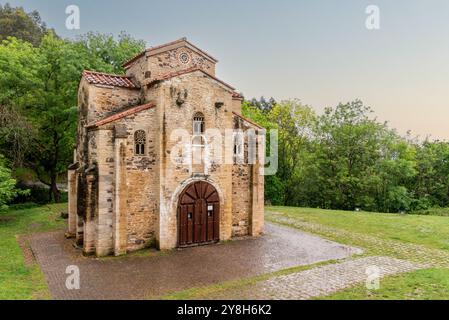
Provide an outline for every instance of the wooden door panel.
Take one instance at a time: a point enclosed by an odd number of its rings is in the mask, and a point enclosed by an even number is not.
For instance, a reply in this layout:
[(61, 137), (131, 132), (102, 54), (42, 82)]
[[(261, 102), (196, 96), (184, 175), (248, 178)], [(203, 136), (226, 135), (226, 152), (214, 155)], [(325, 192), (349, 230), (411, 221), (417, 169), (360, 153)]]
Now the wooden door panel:
[(194, 241), (194, 236), (193, 232), (194, 226), (193, 220), (194, 212), (194, 206), (192, 205), (188, 205), (187, 208), (187, 221), (186, 225), (187, 233), (187, 239), (186, 243), (189, 244), (193, 243)]
[(180, 202), (178, 208), (178, 225), (179, 229), (178, 233), (179, 237), (178, 241), (180, 246), (205, 243), (219, 240), (219, 198), (216, 189), (208, 183), (204, 182), (196, 182), (187, 187), (184, 192), (180, 195)]

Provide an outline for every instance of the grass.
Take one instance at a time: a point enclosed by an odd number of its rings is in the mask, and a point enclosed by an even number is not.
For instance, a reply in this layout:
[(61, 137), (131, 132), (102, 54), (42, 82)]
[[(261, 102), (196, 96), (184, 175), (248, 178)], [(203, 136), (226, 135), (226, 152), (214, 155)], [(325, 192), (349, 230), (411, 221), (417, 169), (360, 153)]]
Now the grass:
[(295, 273), (324, 265), (336, 263), (336, 260), (328, 260), (330, 261), (321, 262), (309, 265), (289, 268), (253, 277), (229, 281), (224, 282), (207, 286), (190, 288), (185, 290), (180, 291), (167, 294), (158, 298), (164, 300), (187, 300), (204, 299), (214, 295), (216, 295), (229, 290), (237, 290), (245, 288), (245, 287), (254, 285), (258, 282), (267, 280), (273, 277)]
[[(318, 234), (325, 238), (346, 244), (358, 246), (366, 250), (365, 255), (383, 254), (405, 259), (415, 260), (424, 254), (428, 256), (439, 255), (440, 260), (446, 261), (449, 267), (449, 220), (445, 216), (423, 215), (406, 215), (375, 213), (338, 211), (303, 208), (267, 207), (266, 220)], [(57, 205), (39, 206), (24, 205), (16, 206), (4, 213), (0, 213), (0, 299), (49, 299), (50, 295), (42, 273), (36, 264), (26, 265), (24, 256), (17, 240), (19, 235), (26, 235), (63, 228), (66, 222), (58, 216), (61, 211), (66, 210), (66, 203)], [(443, 267), (431, 267), (426, 269), (382, 279), (380, 290), (368, 291), (363, 284), (337, 293), (324, 299), (449, 299), (449, 268)], [(159, 298), (166, 299), (198, 299), (225, 294), (229, 291), (240, 290), (276, 276), (293, 273), (326, 264), (336, 263), (334, 260), (313, 265), (297, 267), (249, 278), (230, 281), (203, 287), (198, 287), (168, 294)], [(142, 251), (135, 253), (136, 257), (152, 255), (153, 252)], [(404, 247), (402, 251), (397, 248), (391, 249), (391, 244), (399, 244)], [(425, 249), (415, 250), (419, 246)]]
[(389, 277), (382, 279), (378, 290), (367, 290), (365, 286), (361, 285), (341, 291), (323, 299), (330, 300), (447, 300), (449, 297), (449, 269), (424, 269), (405, 274)]
[[(437, 216), (404, 215), (396, 214), (339, 211), (304, 208), (276, 207), (266, 207), (266, 220), (318, 234), (328, 239), (351, 245), (358, 246), (366, 250), (364, 256), (379, 254), (383, 254), (403, 259), (420, 260), (422, 251), (428, 249), (427, 254), (431, 256), (436, 252), (442, 254), (442, 259), (447, 260), (449, 256), (449, 221), (447, 217)], [(449, 269), (437, 269), (433, 268), (381, 279), (381, 289), (377, 291), (367, 291), (364, 285), (359, 286), (343, 291), (326, 298), (331, 299), (348, 299), (352, 300), (365, 299), (449, 299)], [(163, 296), (162, 299), (202, 299), (210, 297), (219, 297), (240, 290), (279, 275), (293, 273), (319, 266), (317, 264), (303, 267), (293, 268), (250, 278), (216, 284), (209, 286), (193, 288)], [(393, 243), (400, 248), (398, 252), (388, 246)], [(416, 251), (416, 245), (422, 246), (421, 251)], [(323, 264), (336, 263), (332, 261)]]
[(276, 220), (276, 217), (269, 212), (277, 212), (284, 216), (300, 222), (301, 221), (323, 225), (341, 230), (368, 235), (374, 236), (381, 239), (394, 240), (400, 241), (404, 243), (417, 244), (436, 249), (449, 250), (449, 218), (441, 216), (403, 215), (399, 214), (381, 213), (353, 212), (303, 208), (279, 207), (267, 207), (265, 211), (268, 211), (267, 220)]
[(411, 213), (411, 214), (422, 215), (429, 215), (444, 216), (449, 217), (449, 208), (432, 208), (430, 209), (420, 210), (412, 212)]
[(368, 291), (364, 284), (337, 293), (324, 299), (348, 300), (383, 299), (397, 300), (422, 299), (440, 299), (449, 300), (449, 218), (442, 216), (429, 216), (358, 212), (339, 211), (304, 208), (276, 207), (267, 207), (266, 220), (318, 234), (328, 239), (342, 243), (361, 247), (366, 250), (365, 254), (372, 255), (386, 255), (439, 266), (386, 278), (381, 280), (381, 290)]
[(50, 297), (44, 277), (37, 265), (33, 264), (26, 266), (23, 253), (17, 241), (17, 236), (58, 229), (63, 227), (66, 223), (59, 216), (60, 211), (67, 210), (67, 204), (56, 204), (46, 206), (34, 207), (19, 209), (12, 209), (0, 214), (0, 300), (11, 300), (45, 299)]

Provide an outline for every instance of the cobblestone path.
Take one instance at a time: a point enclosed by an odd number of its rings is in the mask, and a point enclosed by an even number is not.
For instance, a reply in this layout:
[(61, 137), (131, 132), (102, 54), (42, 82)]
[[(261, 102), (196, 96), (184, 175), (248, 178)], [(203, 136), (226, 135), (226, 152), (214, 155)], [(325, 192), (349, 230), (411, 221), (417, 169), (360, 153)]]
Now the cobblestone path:
[[(239, 240), (221, 244), (176, 250), (169, 253), (155, 252), (154, 256), (144, 257), (136, 257), (130, 256), (101, 259), (83, 257), (80, 252), (72, 247), (72, 241), (65, 239), (62, 231), (33, 235), (29, 240), (30, 247), (47, 280), (53, 299), (143, 299), (200, 286), (206, 286), (218, 283), (252, 277), (298, 266), (302, 266), (330, 260), (340, 260), (363, 251), (287, 227), (266, 223), (266, 233), (262, 237)], [(73, 265), (78, 267), (80, 272), (80, 290), (67, 290), (66, 285), (67, 274), (66, 268)]]
[(334, 264), (327, 265), (291, 274), (273, 277), (268, 280), (262, 281), (250, 286), (222, 291), (208, 296), (207, 299), (217, 299), (232, 300), (236, 299), (277, 300), (304, 300), (327, 295), (366, 281), (367, 277), (367, 271), (371, 273), (374, 271), (378, 272), (379, 277), (382, 277), (399, 273), (409, 272), (424, 267), (420, 264), (388, 257), (376, 257), (378, 256), (356, 259)]
[(345, 239), (350, 243), (354, 243), (363, 248), (369, 248), (370, 254), (382, 256), (393, 256), (400, 259), (408, 260), (436, 268), (449, 268), (449, 252), (442, 250), (429, 248), (421, 245), (386, 239), (381, 239), (370, 235), (329, 227), (324, 225), (301, 221), (283, 216), (274, 212), (268, 212), (268, 221), (274, 222), (283, 225), (291, 226), (303, 231), (310, 232), (314, 234), (335, 239)]

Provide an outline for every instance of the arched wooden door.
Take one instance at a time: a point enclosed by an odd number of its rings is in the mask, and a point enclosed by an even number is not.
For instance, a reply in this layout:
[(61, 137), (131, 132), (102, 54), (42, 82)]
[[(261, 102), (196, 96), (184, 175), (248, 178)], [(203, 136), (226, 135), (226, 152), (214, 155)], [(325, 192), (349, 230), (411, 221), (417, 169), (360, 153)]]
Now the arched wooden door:
[(193, 245), (210, 243), (219, 241), (219, 198), (218, 193), (212, 185), (203, 181), (199, 181), (189, 185), (180, 195), (178, 207), (178, 244), (180, 247)]

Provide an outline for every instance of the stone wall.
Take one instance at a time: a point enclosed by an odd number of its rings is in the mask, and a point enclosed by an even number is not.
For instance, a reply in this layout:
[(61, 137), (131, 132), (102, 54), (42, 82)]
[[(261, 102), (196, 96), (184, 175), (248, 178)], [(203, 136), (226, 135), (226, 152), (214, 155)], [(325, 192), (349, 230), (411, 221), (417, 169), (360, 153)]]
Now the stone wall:
[[(166, 73), (175, 72), (194, 67), (198, 67), (207, 73), (213, 76), (215, 75), (215, 64), (203, 56), (186, 47), (182, 47), (167, 51), (148, 57), (149, 69), (151, 72), (151, 78), (156, 78), (161, 75)], [(181, 53), (186, 53), (191, 57), (188, 63), (181, 63), (179, 57)]]
[[(162, 140), (159, 147), (161, 154), (161, 178), (160, 185), (161, 193), (160, 216), (160, 248), (174, 248), (177, 244), (177, 207), (176, 190), (192, 177), (191, 168), (187, 165), (182, 165), (173, 162), (171, 158), (174, 147), (178, 144), (178, 140), (171, 140), (171, 133), (178, 128), (186, 129), (189, 135), (193, 135), (193, 117), (195, 113), (200, 112), (204, 114), (206, 131), (209, 127), (217, 129), (224, 135), (225, 129), (232, 128), (232, 96), (228, 89), (200, 72), (195, 72), (165, 81), (155, 86), (152, 90), (156, 91), (160, 99), (157, 108), (162, 134)], [(220, 219), (220, 240), (226, 240), (231, 237), (232, 179), (232, 164), (215, 164), (209, 163), (207, 170), (207, 174), (210, 181), (215, 182), (221, 194)], [(184, 103), (181, 107), (175, 102), (179, 92), (188, 93)], [(225, 104), (218, 109), (214, 106), (217, 101)]]
[(141, 99), (140, 90), (136, 89), (132, 89), (115, 87), (100, 86), (91, 86), (90, 95), (92, 98), (89, 108), (88, 121), (89, 123), (108, 116), (124, 108), (131, 106), (135, 106), (144, 103)]
[[(193, 50), (187, 47), (179, 47), (153, 54), (149, 54), (147, 53), (131, 64), (126, 70), (126, 75), (142, 85), (148, 83), (162, 75), (195, 67), (199, 68), (211, 75), (215, 77), (215, 63), (204, 55), (200, 54)], [(182, 53), (187, 53), (190, 58), (188, 62), (186, 63), (181, 62), (179, 58)]]
[[(158, 183), (159, 179), (158, 160), (158, 150), (157, 145), (159, 130), (157, 125), (156, 114), (157, 108), (153, 108), (124, 118), (117, 121), (114, 125), (123, 127), (127, 134), (125, 151), (126, 191), (127, 199), (126, 203), (127, 223), (127, 250), (136, 250), (154, 244), (156, 240), (156, 230), (158, 211), (159, 196)], [(139, 156), (135, 154), (134, 145), (134, 133), (138, 130), (145, 130), (147, 141), (145, 155)]]
[(95, 220), (96, 226), (96, 239), (95, 243), (97, 256), (102, 256), (114, 253), (113, 252), (113, 238), (112, 227), (114, 212), (114, 133), (113, 128), (108, 127), (97, 130), (97, 156), (98, 180), (98, 204), (97, 215)]
[(148, 56), (144, 55), (139, 59), (137, 60), (131, 65), (126, 69), (126, 75), (131, 78), (134, 82), (139, 84), (143, 86), (146, 80), (150, 78), (151, 74), (151, 73), (147, 72), (149, 71)]
[(252, 208), (251, 196), (252, 174), (250, 165), (239, 165), (237, 164), (233, 166), (232, 175), (232, 201), (233, 205), (232, 210), (232, 237), (249, 235), (250, 231), (250, 216)]
[(88, 146), (90, 138), (85, 127), (85, 126), (97, 120), (126, 107), (140, 104), (141, 98), (140, 91), (122, 88), (110, 87), (91, 85), (83, 78), (81, 81), (78, 92), (78, 118), (77, 141), (77, 147), (75, 159), (78, 163), (81, 170), (90, 163), (92, 163), (92, 159), (88, 159), (92, 154)]

